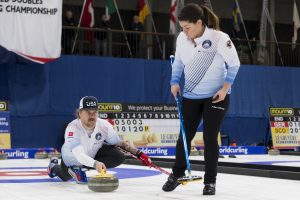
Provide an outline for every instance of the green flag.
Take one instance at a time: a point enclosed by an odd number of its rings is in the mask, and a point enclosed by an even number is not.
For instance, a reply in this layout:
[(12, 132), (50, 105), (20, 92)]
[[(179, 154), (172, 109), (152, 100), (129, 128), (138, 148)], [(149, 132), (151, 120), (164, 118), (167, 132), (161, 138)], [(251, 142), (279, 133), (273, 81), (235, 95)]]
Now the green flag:
[(110, 15), (114, 13), (115, 11), (116, 13), (116, 8), (114, 2), (114, 0), (106, 0), (106, 6), (105, 7), (106, 15)]

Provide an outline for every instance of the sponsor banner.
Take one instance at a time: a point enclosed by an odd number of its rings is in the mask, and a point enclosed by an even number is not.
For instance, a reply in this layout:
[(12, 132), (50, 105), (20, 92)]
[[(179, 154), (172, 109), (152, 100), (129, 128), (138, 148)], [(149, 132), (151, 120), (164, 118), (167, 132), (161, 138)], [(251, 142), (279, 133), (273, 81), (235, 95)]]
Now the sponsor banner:
[[(27, 148), (5, 149), (0, 149), (0, 152), (2, 152), (6, 153), (7, 157), (7, 159), (30, 159), (34, 158), (35, 153), (36, 153), (42, 150), (41, 149), (47, 152), (47, 153), (55, 151), (55, 148), (47, 147), (49, 148)], [(262, 146), (237, 146), (233, 147), (229, 146), (220, 146), (220, 151), (219, 149), (220, 154), (225, 155), (246, 155), (261, 154), (265, 154), (266, 152), (266, 147)], [(147, 147), (139, 147), (137, 148), (143, 151), (143, 152), (148, 154), (150, 156), (174, 156), (176, 151), (175, 152), (176, 147), (156, 147), (151, 146)]]
[(294, 114), (294, 109), (292, 108), (270, 108), (270, 115), (273, 116), (293, 116)]
[(35, 153), (40, 152), (42, 150), (48, 153), (51, 152), (55, 151), (55, 148), (54, 148), (48, 147), (50, 148), (25, 148), (7, 149), (0, 149), (0, 151), (6, 153), (7, 157), (7, 159), (27, 159), (34, 158)]
[(266, 147), (264, 146), (221, 146), (219, 150), (219, 153), (222, 155), (243, 155), (260, 154), (266, 154)]
[[(221, 155), (251, 155), (262, 154), (266, 154), (267, 151), (265, 146), (220, 146), (220, 147), (219, 151)], [(174, 150), (177, 148), (173, 147), (139, 147), (138, 149), (142, 150), (142, 151), (150, 156), (174, 156), (176, 151)]]
[(0, 22), (1, 26), (0, 33), (0, 45), (6, 49), (30, 60), (40, 63), (44, 63), (52, 61), (60, 56), (61, 48), (62, 17), (62, 0), (2, 0), (0, 6)]
[(278, 148), (294, 148), (300, 146), (300, 108), (269, 108), (270, 118), (270, 128), (272, 137), (273, 147)]
[(175, 154), (175, 147), (144, 147), (140, 148), (137, 149), (139, 149), (145, 153), (150, 156), (174, 156)]
[(10, 122), (9, 113), (8, 111), (2, 112), (0, 110), (0, 134), (3, 133), (10, 133)]
[[(133, 145), (137, 147), (171, 147), (176, 145), (180, 130), (180, 125), (177, 105), (173, 104), (141, 104), (135, 103), (131, 104), (113, 103), (99, 103), (98, 105), (100, 118), (108, 120), (112, 125), (121, 138), (129, 142)], [(202, 123), (200, 123), (197, 134), (192, 142), (192, 146), (203, 146), (203, 128)], [(221, 143), (220, 134), (218, 140), (220, 145)]]
[(10, 149), (11, 147), (11, 138), (9, 133), (0, 133), (0, 149)]
[[(133, 118), (135, 116), (132, 114), (136, 114), (136, 118), (155, 118), (155, 116), (146, 115), (146, 117), (143, 115), (138, 116), (137, 114), (142, 113), (153, 113), (151, 114), (157, 113), (161, 114), (162, 113), (173, 113), (177, 114), (178, 110), (176, 104), (142, 104), (134, 103), (130, 104), (122, 103), (99, 103), (98, 106), (100, 113), (107, 113), (109, 114), (109, 118), (115, 117), (122, 118), (129, 118), (129, 117)], [(113, 113), (123, 113), (123, 115), (116, 115)], [(133, 115), (127, 115), (127, 113), (128, 113)], [(172, 118), (173, 118), (177, 116), (173, 116)]]
[[(119, 133), (120, 138), (128, 142), (136, 147), (167, 147), (167, 146), (171, 147), (175, 147), (179, 136), (179, 130), (178, 130), (171, 133), (151, 132), (136, 133), (132, 132), (123, 133)], [(204, 145), (203, 136), (203, 132), (197, 132), (194, 138), (191, 142), (192, 146), (199, 147), (203, 147)], [(218, 139), (220, 145), (221, 142), (220, 133)]]

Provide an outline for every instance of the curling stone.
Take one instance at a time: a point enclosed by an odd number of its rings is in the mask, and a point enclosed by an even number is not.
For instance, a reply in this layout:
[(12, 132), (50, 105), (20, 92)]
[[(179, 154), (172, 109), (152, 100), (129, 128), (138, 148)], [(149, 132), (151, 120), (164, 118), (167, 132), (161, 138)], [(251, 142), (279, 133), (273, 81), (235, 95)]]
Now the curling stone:
[(226, 158), (224, 156), (220, 154), (219, 157), (220, 158)]
[(55, 149), (55, 150), (49, 153), (48, 154), (48, 158), (50, 158), (54, 157), (61, 158), (61, 153), (59, 152)]
[(204, 149), (200, 149), (199, 151), (199, 155), (202, 156), (204, 156)]
[(198, 150), (194, 147), (192, 147), (190, 154), (190, 156), (198, 156), (199, 154)]
[(2, 152), (0, 152), (0, 160), (4, 160), (8, 158), (7, 157), (6, 153)]
[(106, 174), (104, 170), (99, 174), (88, 179), (88, 188), (93, 191), (96, 192), (111, 192), (117, 189), (119, 185), (119, 183), (118, 178), (111, 174)]
[(36, 152), (34, 156), (34, 158), (39, 159), (44, 159), (48, 158), (48, 153), (44, 151), (39, 151), (41, 152)]
[(230, 153), (229, 158), (237, 158), (236, 155), (231, 154)]
[(271, 149), (268, 151), (268, 155), (280, 155), (280, 151), (277, 149)]

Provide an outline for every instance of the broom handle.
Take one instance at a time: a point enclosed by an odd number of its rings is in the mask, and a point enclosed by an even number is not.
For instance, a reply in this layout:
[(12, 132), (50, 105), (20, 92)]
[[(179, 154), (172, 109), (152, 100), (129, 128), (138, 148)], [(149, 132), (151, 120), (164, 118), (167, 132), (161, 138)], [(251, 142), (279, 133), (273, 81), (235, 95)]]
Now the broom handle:
[[(115, 146), (115, 147), (125, 154), (130, 156), (135, 159), (140, 160), (138, 157), (130, 152), (127, 151), (118, 146)], [(171, 173), (163, 169), (152, 163), (147, 165), (150, 167), (152, 167), (163, 173), (167, 175), (170, 175)]]
[(186, 135), (183, 123), (183, 117), (181, 107), (181, 97), (178, 93), (177, 98), (177, 104), (179, 116), (180, 122), (181, 133), (184, 146), (185, 155), (186, 165), (187, 163), (188, 174), (191, 179), (192, 177), (191, 172), (190, 161), (189, 163), (188, 149), (186, 139)]
[[(184, 145), (185, 155), (186, 162), (188, 171), (189, 178), (192, 178), (191, 171), (191, 169), (188, 154), (188, 150), (187, 146), (186, 137), (185, 131), (183, 123), (183, 118), (181, 108), (181, 98), (180, 94), (177, 94), (177, 98), (176, 99), (178, 110), (180, 122), (181, 133)], [(170, 59), (171, 67), (172, 67), (173, 62), (174, 64), (175, 57), (174, 55), (170, 55)]]

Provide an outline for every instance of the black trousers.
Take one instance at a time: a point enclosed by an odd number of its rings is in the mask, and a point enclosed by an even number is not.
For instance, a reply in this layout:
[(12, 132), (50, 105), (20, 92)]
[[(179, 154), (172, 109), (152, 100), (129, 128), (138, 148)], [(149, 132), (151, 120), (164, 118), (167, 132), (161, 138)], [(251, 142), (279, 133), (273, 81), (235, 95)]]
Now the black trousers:
[[(204, 128), (203, 133), (204, 145), (205, 145), (204, 149), (205, 171), (204, 180), (204, 184), (216, 182), (218, 157), (219, 157), (218, 133), (220, 129), (221, 124), (228, 109), (230, 100), (230, 96), (228, 94), (225, 99), (218, 103), (212, 103), (212, 98), (202, 99), (190, 99), (182, 98), (182, 113), (184, 122), (183, 122), (185, 130), (188, 149), (188, 155), (190, 155), (191, 147), (191, 142), (195, 135), (200, 122), (203, 117), (203, 124)], [(187, 167), (186, 163), (184, 147), (181, 132), (176, 145), (176, 156), (175, 163), (173, 167), (173, 172), (174, 176), (179, 177), (184, 176), (184, 173)]]
[[(107, 168), (113, 168), (118, 166), (124, 162), (125, 161), (125, 157), (123, 153), (113, 146), (104, 144), (98, 151), (94, 159), (100, 162), (103, 162)], [(66, 166), (62, 158), (61, 163), (61, 164), (54, 167), (53, 171), (58, 177), (64, 181), (67, 181), (71, 179), (72, 177), (68, 172), (68, 166)], [(87, 167), (85, 168), (91, 169), (93, 169), (89, 167)]]

